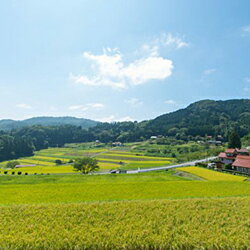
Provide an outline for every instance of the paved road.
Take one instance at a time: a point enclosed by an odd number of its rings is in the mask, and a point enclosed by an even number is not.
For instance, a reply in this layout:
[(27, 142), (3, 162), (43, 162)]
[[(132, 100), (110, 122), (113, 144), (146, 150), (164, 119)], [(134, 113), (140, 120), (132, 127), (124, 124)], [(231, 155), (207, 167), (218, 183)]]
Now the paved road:
[(127, 171), (127, 174), (131, 174), (138, 173), (154, 171), (160, 170), (164, 170), (173, 168), (177, 168), (189, 166), (193, 166), (197, 163), (205, 162), (213, 160), (217, 158), (218, 157), (209, 157), (204, 159), (192, 161), (179, 164), (173, 165), (171, 165), (159, 167), (145, 169), (131, 170)]

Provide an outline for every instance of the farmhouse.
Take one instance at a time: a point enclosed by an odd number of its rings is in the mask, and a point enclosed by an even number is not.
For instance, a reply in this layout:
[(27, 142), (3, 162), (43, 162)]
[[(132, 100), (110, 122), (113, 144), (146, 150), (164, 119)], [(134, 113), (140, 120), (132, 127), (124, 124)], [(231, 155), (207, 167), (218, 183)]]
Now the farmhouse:
[(218, 156), (219, 159), (221, 163), (225, 164), (229, 164), (232, 165), (232, 169), (241, 172), (250, 173), (250, 160), (249, 151), (246, 149), (227, 149), (225, 152), (221, 152)]
[(218, 156), (220, 160), (223, 164), (232, 164), (236, 158), (237, 154), (237, 150), (235, 149), (228, 149), (224, 152), (221, 152)]
[(238, 155), (232, 165), (233, 169), (240, 172), (250, 173), (250, 156), (248, 155)]
[(124, 145), (120, 142), (113, 142), (112, 145), (113, 147), (117, 147), (122, 146)]

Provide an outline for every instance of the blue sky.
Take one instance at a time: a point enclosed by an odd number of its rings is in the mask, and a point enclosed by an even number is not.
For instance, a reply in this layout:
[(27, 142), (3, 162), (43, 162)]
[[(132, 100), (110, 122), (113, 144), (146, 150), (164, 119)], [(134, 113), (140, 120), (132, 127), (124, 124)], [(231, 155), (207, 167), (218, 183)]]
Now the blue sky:
[(195, 101), (206, 99), (222, 100), (236, 98), (250, 98), (250, 1), (214, 0), (207, 1), (195, 0), (153, 0), (88, 0), (0, 0), (0, 89), (1, 93), (0, 104), (1, 110), (0, 119), (21, 119), (37, 116), (74, 116), (104, 121), (143, 120), (182, 108)]

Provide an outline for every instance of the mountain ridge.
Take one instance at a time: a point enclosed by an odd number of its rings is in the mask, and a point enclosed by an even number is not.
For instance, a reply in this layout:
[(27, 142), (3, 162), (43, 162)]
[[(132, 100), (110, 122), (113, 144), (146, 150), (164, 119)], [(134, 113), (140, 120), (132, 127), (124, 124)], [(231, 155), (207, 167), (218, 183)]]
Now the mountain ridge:
[(71, 116), (61, 116), (57, 117), (51, 116), (40, 116), (38, 117), (34, 117), (22, 120), (4, 119), (0, 120), (0, 130), (2, 130), (7, 131), (24, 127), (29, 126), (37, 125), (48, 126), (72, 125), (79, 126), (86, 129), (97, 125), (100, 122), (89, 119), (73, 117)]

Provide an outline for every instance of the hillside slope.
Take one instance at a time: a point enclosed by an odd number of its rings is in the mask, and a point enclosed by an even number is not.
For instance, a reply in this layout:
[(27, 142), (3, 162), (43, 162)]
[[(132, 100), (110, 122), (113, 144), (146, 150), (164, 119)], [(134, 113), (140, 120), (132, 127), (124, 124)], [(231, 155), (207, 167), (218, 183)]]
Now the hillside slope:
[(243, 99), (241, 100), (213, 101), (214, 100), (204, 100), (196, 102), (190, 105), (186, 108), (167, 114), (162, 115), (150, 121), (147, 125), (147, 129), (148, 129), (157, 134), (164, 134), (171, 135), (182, 134), (191, 135), (220, 134), (225, 135), (227, 131), (233, 128), (233, 127), (237, 127), (241, 135), (247, 134), (250, 130), (250, 99)]

